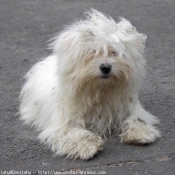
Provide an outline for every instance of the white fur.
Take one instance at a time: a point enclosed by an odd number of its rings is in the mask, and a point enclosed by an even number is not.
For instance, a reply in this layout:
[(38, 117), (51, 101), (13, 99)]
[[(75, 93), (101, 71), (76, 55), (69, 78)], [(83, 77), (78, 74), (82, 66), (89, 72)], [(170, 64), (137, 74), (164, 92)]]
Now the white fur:
[[(154, 142), (160, 135), (159, 131), (152, 125), (159, 123), (157, 119), (142, 108), (138, 99), (138, 91), (145, 74), (145, 61), (143, 57), (145, 44), (146, 36), (137, 32), (130, 22), (123, 18), (117, 23), (111, 18), (95, 10), (86, 12), (86, 20), (77, 22), (68, 27), (56, 37), (51, 45), (53, 49), (53, 54), (35, 65), (26, 75), (26, 82), (22, 89), (20, 99), (21, 99), (20, 112), (22, 120), (33, 126), (40, 132), (39, 137), (40, 140), (50, 146), (51, 150), (57, 155), (67, 155), (68, 157), (86, 159), (93, 157), (98, 151), (103, 149), (104, 140), (101, 139), (113, 135), (120, 135), (121, 141), (127, 143), (142, 144)], [(104, 79), (103, 74), (99, 68), (101, 64), (111, 65), (112, 67), (109, 77)]]

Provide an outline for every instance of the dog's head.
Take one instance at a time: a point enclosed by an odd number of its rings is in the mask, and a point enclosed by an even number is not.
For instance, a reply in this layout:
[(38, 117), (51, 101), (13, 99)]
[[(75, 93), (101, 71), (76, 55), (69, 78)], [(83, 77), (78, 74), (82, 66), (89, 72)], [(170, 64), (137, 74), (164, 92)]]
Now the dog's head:
[(128, 83), (129, 80), (136, 81), (144, 74), (144, 61), (143, 56), (145, 44), (146, 36), (137, 32), (130, 22), (123, 18), (117, 23), (110, 17), (99, 12), (95, 10), (90, 11), (86, 12), (86, 19), (82, 21), (76, 22), (61, 33), (55, 40), (52, 45), (55, 52), (58, 56), (59, 62), (59, 69), (60, 73), (64, 78), (77, 83), (82, 84), (87, 84), (91, 82), (105, 84), (113, 83), (118, 81)]

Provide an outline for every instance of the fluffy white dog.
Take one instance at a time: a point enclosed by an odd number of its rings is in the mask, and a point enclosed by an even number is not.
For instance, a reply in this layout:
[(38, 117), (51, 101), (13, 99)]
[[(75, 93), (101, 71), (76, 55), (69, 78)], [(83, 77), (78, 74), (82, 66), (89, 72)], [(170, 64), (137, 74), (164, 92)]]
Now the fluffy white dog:
[(26, 75), (26, 82), (21, 91), (21, 99), (20, 112), (22, 120), (36, 128), (39, 133), (39, 139), (50, 147), (53, 152), (57, 155), (67, 155), (68, 157), (86, 159), (92, 158), (98, 151), (103, 149), (104, 141), (108, 136), (119, 135), (122, 143), (141, 144), (147, 144), (153, 142), (160, 136), (160, 132), (152, 125), (158, 124), (158, 119), (143, 109), (138, 99), (138, 91), (143, 79), (145, 72), (145, 61), (143, 57), (145, 44), (146, 36), (137, 32), (135, 27), (132, 26), (130, 22), (123, 18), (117, 23), (110, 17), (95, 10), (86, 12), (86, 19), (75, 23), (68, 27), (55, 38), (52, 46), (54, 53), (35, 65)]

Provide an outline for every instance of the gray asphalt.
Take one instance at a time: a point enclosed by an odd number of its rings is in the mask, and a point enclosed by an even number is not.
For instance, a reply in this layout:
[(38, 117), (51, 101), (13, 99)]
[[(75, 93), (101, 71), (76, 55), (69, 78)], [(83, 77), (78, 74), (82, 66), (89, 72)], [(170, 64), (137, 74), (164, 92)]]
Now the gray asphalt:
[[(22, 170), (33, 171), (33, 174), (49, 173), (51, 174), (50, 170), (56, 171), (74, 170), (83, 170), (87, 173), (101, 174), (114, 175), (175, 175), (175, 89), (175, 0), (157, 0), (153, 1), (145, 0), (53, 0), (49, 1), (41, 0), (0, 0), (0, 170), (6, 171), (13, 170), (18, 171)], [(37, 139), (37, 133), (29, 127), (23, 125), (17, 115), (19, 103), (18, 96), (23, 82), (22, 78), (31, 66), (43, 57), (45, 57), (51, 53), (47, 48), (47, 41), (64, 28), (64, 26), (82, 17), (83, 12), (92, 7), (110, 15), (116, 20), (118, 20), (118, 16), (122, 16), (130, 20), (137, 29), (148, 36), (146, 47), (146, 58), (148, 63), (147, 70), (147, 75), (140, 92), (140, 98), (144, 107), (153, 114), (159, 117), (161, 121), (159, 127), (162, 133), (162, 137), (156, 143), (146, 146), (139, 146), (125, 145), (120, 143), (118, 138), (107, 142), (104, 150), (96, 156), (92, 160), (86, 161), (65, 159), (65, 157), (54, 157), (52, 152), (45, 146), (39, 143)]]

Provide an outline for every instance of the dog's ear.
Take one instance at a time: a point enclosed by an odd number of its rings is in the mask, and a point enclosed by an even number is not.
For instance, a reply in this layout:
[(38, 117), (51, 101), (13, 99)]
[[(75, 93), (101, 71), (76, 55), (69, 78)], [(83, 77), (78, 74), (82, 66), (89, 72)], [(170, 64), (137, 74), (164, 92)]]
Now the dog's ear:
[(132, 36), (137, 38), (139, 40), (143, 40), (141, 41), (145, 43), (147, 36), (143, 34), (137, 32), (136, 28), (127, 20), (124, 18), (120, 18), (121, 21), (117, 24), (117, 26), (119, 29), (120, 30), (124, 30), (128, 35), (132, 37)]
[(66, 53), (66, 54), (68, 53), (72, 54), (72, 57), (76, 52), (80, 53), (84, 47), (85, 48), (86, 48), (87, 42), (88, 40), (92, 40), (92, 39), (94, 36), (93, 32), (89, 29), (87, 29), (85, 30), (73, 31), (69, 30), (62, 32), (59, 36), (55, 38), (54, 42), (51, 44), (51, 48), (53, 49), (55, 53), (63, 54)]
[(127, 42), (131, 43), (132, 46), (138, 51), (142, 53), (144, 51), (145, 45), (146, 40), (147, 36), (138, 32), (134, 26), (127, 20), (123, 18), (121, 18), (121, 20), (117, 25), (118, 29), (124, 32), (126, 34), (124, 35), (123, 36), (123, 41), (124, 39), (126, 43)]
[(54, 41), (51, 45), (51, 46), (55, 53), (64, 53), (71, 52), (71, 50), (74, 50), (75, 52), (75, 47), (78, 47), (81, 43), (81, 34), (78, 32), (72, 31), (74, 32), (70, 31), (64, 31), (66, 32), (62, 32), (58, 37), (56, 37)]
[(122, 29), (129, 32), (130, 30), (130, 32), (136, 30), (135, 27), (133, 27), (131, 23), (129, 21), (124, 18), (120, 17), (120, 20), (118, 24), (117, 22), (117, 26), (121, 31)]

